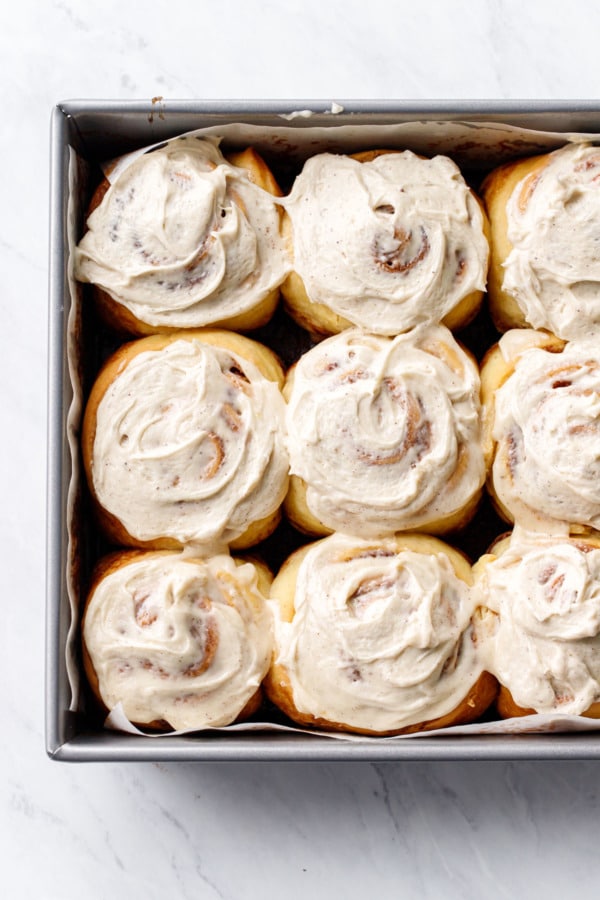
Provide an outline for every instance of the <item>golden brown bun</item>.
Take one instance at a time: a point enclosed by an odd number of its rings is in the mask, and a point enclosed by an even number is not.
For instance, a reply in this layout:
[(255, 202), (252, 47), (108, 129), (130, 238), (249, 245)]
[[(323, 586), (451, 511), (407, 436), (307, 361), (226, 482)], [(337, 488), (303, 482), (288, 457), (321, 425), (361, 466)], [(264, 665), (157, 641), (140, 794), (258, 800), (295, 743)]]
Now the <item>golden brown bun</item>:
[(271, 170), (264, 160), (252, 147), (248, 147), (243, 151), (226, 155), (226, 159), (232, 166), (246, 170), (252, 182), (274, 196), (278, 197), (282, 197), (282, 192)]
[(490, 228), (490, 266), (488, 278), (488, 295), (490, 312), (497, 329), (502, 332), (510, 329), (528, 327), (524, 314), (514, 297), (504, 291), (502, 287), (504, 276), (503, 265), (513, 248), (508, 236), (508, 224), (506, 210), (507, 203), (518, 183), (523, 179), (527, 178), (521, 190), (519, 203), (524, 209), (532, 189), (540, 173), (549, 162), (549, 155), (545, 154), (510, 163), (500, 166), (488, 175), (481, 186), (481, 194), (488, 216)]
[(489, 672), (483, 672), (458, 706), (447, 715), (400, 729), (380, 732), (350, 726), (300, 712), (294, 705), (292, 689), (286, 671), (281, 667), (274, 665), (267, 676), (264, 685), (268, 697), (288, 718), (300, 725), (310, 728), (358, 734), (375, 737), (389, 737), (402, 734), (410, 734), (472, 723), (484, 713), (494, 701), (498, 688), (496, 679)]
[[(510, 377), (514, 373), (518, 357), (508, 361), (501, 352), (499, 344), (495, 343), (487, 352), (482, 361), (480, 373), (481, 381), (481, 394), (483, 410), (483, 432), (484, 450), (488, 475), (487, 489), (497, 513), (507, 522), (511, 524), (515, 521), (512, 514), (499, 499), (493, 481), (492, 468), (498, 452), (498, 441), (493, 438), (495, 426), (495, 393)], [(537, 336), (535, 345), (551, 353), (560, 354), (566, 346), (566, 342), (549, 333), (531, 331), (532, 336)], [(572, 526), (574, 531), (583, 532), (590, 530), (585, 525)], [(504, 464), (508, 466), (511, 462), (507, 459)]]
[(283, 507), (288, 520), (298, 531), (309, 536), (321, 537), (331, 534), (333, 530), (322, 523), (309, 509), (306, 498), (307, 486), (305, 481), (297, 475), (291, 474), (289, 484)]
[[(529, 709), (519, 706), (514, 700), (509, 690), (505, 686), (500, 685), (496, 702), (496, 709), (500, 718), (505, 719), (537, 714), (535, 709)], [(585, 711), (581, 715), (587, 718), (600, 719), (600, 702), (596, 702)]]
[[(178, 340), (199, 340), (205, 343), (228, 350), (253, 363), (267, 379), (283, 386), (284, 374), (281, 364), (273, 351), (256, 341), (230, 331), (211, 329), (191, 329), (167, 334), (157, 334), (124, 344), (108, 359), (97, 376), (89, 396), (83, 417), (81, 443), (83, 464), (99, 523), (109, 540), (114, 544), (146, 550), (181, 550), (182, 546), (180, 542), (170, 537), (157, 538), (151, 541), (142, 541), (129, 534), (120, 520), (101, 506), (95, 493), (92, 466), (98, 407), (105, 393), (113, 381), (132, 359), (140, 353), (159, 350)], [(259, 543), (273, 532), (281, 520), (281, 511), (278, 509), (268, 516), (251, 523), (246, 531), (230, 545), (235, 550), (241, 550)]]
[[(153, 326), (139, 319), (124, 305), (96, 284), (92, 287), (98, 311), (103, 321), (118, 333), (141, 337), (157, 333), (169, 334), (181, 330), (179, 327)], [(265, 325), (272, 317), (278, 305), (280, 290), (276, 288), (270, 292), (250, 310), (239, 315), (216, 320), (209, 327), (229, 329), (242, 332), (254, 330)], [(282, 193), (272, 172), (262, 158), (252, 147), (240, 152), (225, 157), (231, 165), (247, 170), (250, 181), (276, 197), (281, 197)], [(101, 203), (110, 186), (109, 180), (105, 177), (97, 187), (90, 202), (87, 213), (88, 217)]]
[(500, 718), (504, 719), (536, 714), (536, 710), (532, 709), (527, 709), (516, 704), (509, 690), (504, 686), (500, 684), (496, 701), (496, 709)]
[[(112, 553), (102, 558), (96, 565), (92, 574), (82, 617), (81, 632), (82, 656), (85, 675), (95, 700), (103, 714), (107, 715), (109, 711), (103, 701), (98, 678), (84, 639), (84, 630), (86, 613), (95, 590), (106, 577), (130, 564), (163, 556), (192, 563), (203, 561), (192, 557), (181, 557), (179, 553), (167, 551), (144, 552), (139, 550), (126, 550)], [(265, 563), (256, 559), (243, 559), (235, 560), (237, 565), (250, 560), (256, 569), (258, 589), (263, 596), (267, 597), (273, 576)], [(244, 721), (255, 713), (261, 706), (263, 699), (262, 685), (258, 687), (235, 719), (235, 722)], [(131, 723), (137, 727), (153, 731), (172, 731), (171, 727), (165, 720), (155, 720), (149, 723)]]
[[(338, 333), (353, 326), (352, 322), (336, 313), (325, 304), (310, 300), (301, 277), (297, 272), (292, 271), (281, 286), (281, 292), (286, 310), (295, 321), (312, 335), (315, 340)], [(463, 298), (443, 319), (442, 323), (452, 330), (457, 330), (467, 326), (476, 316), (480, 308), (483, 297), (483, 291), (474, 291)], [(350, 154), (350, 157), (361, 162), (369, 162), (379, 156), (397, 151), (386, 149), (379, 149)], [(284, 211), (282, 231), (287, 241), (290, 252), (293, 258), (293, 231), (290, 216)], [(484, 206), (480, 199), (471, 191), (482, 210), (485, 236), (489, 239), (489, 226)]]
[[(307, 486), (305, 481), (297, 475), (290, 475), (288, 490), (283, 507), (287, 518), (296, 529), (309, 536), (319, 537), (331, 534), (333, 530), (325, 525), (311, 512), (306, 499)], [(445, 517), (432, 520), (427, 526), (427, 532), (433, 535), (444, 535), (453, 533), (464, 529), (473, 518), (481, 502), (483, 490), (479, 490), (473, 496), (461, 509), (452, 514)]]
[[(355, 733), (373, 736), (389, 736), (413, 733), (469, 723), (480, 717), (494, 701), (498, 687), (496, 679), (487, 672), (483, 672), (472, 686), (468, 687), (464, 697), (454, 710), (443, 716), (390, 731), (378, 731), (360, 728), (326, 719), (298, 710), (294, 702), (292, 686), (286, 668), (277, 662), (277, 649), (271, 667), (263, 683), (268, 698), (295, 723), (312, 728)], [(280, 616), (283, 622), (292, 622), (295, 613), (294, 602), (297, 575), (301, 564), (314, 544), (310, 543), (300, 548), (286, 560), (273, 581), (271, 596), (278, 603)], [(404, 534), (395, 536), (397, 551), (406, 550), (427, 554), (444, 553), (448, 558), (457, 576), (468, 584), (472, 583), (471, 565), (463, 553), (432, 536), (420, 534)]]
[[(497, 696), (495, 702), (495, 708), (500, 718), (505, 719), (538, 714), (535, 709), (522, 707), (516, 703), (509, 689), (505, 684), (499, 683)], [(473, 568), (473, 575), (476, 580), (482, 577), (486, 567), (495, 561), (511, 546), (511, 532), (499, 536), (492, 544), (487, 551), (475, 564)], [(594, 533), (573, 537), (568, 540), (583, 551), (587, 548), (600, 549), (600, 533)], [(488, 639), (493, 641), (493, 637), (495, 626), (494, 622), (498, 622), (498, 614), (487, 609), (483, 629), (486, 633)], [(595, 702), (582, 715), (589, 718), (600, 718), (600, 702)]]
[[(287, 493), (283, 506), (286, 517), (297, 530), (309, 536), (322, 537), (332, 533), (333, 529), (325, 525), (309, 508), (306, 497), (307, 487), (305, 480), (295, 474), (291, 474)], [(471, 522), (481, 502), (484, 492), (482, 487), (459, 509), (444, 517), (433, 519), (422, 526), (422, 530), (433, 535), (446, 535), (462, 530)], [(463, 371), (463, 364), (449, 345), (437, 341), (430, 341), (426, 347), (427, 351), (443, 360), (454, 371)], [(296, 367), (294, 364), (287, 372), (283, 389), (284, 398), (289, 401), (293, 387)], [(462, 452), (459, 456), (456, 469), (451, 478), (449, 483), (461, 478), (466, 464), (466, 456)], [(468, 349), (461, 345), (461, 349), (476, 366), (476, 361)]]

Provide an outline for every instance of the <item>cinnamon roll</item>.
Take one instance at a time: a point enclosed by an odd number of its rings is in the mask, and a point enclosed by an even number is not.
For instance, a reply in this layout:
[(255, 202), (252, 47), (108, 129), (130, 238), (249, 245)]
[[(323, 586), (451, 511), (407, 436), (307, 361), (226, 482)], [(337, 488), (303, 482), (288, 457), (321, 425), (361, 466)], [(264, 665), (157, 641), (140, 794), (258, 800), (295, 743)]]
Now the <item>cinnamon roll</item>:
[(497, 705), (502, 718), (535, 713), (554, 713), (600, 717), (600, 535), (573, 537), (527, 533), (516, 529), (513, 535), (498, 544), (475, 565), (475, 591), (481, 603), (492, 612), (487, 621), (487, 666), (496, 676), (500, 684)]
[(455, 163), (443, 156), (426, 159), (409, 152), (373, 151), (351, 157), (324, 153), (308, 159), (284, 203), (288, 219), (283, 224), (293, 252), (293, 271), (281, 287), (289, 312), (304, 327), (318, 334), (333, 334), (354, 323), (377, 334), (396, 335), (421, 323), (442, 322), (452, 328), (463, 326), (477, 313), (485, 287), (488, 261), (487, 223), (479, 201), (468, 187)]
[(280, 389), (284, 374), (274, 354), (259, 343), (228, 331), (199, 330), (147, 337), (122, 346), (106, 363), (93, 386), (84, 416), (82, 434), (83, 459), (92, 495), (97, 502), (100, 519), (110, 539), (117, 544), (152, 549), (176, 549), (187, 544), (247, 547), (265, 538), (277, 525), (288, 482), (288, 460), (283, 438), (285, 407)]
[(305, 726), (377, 735), (399, 734), (469, 722), (481, 715), (494, 699), (497, 686), (494, 678), (482, 668), (473, 619), (478, 614), (470, 591), (471, 567), (463, 555), (433, 537), (409, 535), (370, 542), (336, 534), (296, 551), (286, 562), (273, 582), (275, 645), (274, 659), (264, 684), (268, 696), (289, 718)]
[(190, 730), (227, 725), (254, 712), (262, 701), (261, 683), (269, 665), (273, 644), (271, 615), (259, 584), (259, 575), (254, 564), (236, 562), (226, 554), (204, 559), (167, 552), (124, 551), (102, 560), (95, 572), (84, 612), (82, 627), (84, 667), (93, 692), (107, 712), (119, 704), (132, 723), (161, 730)]
[(213, 325), (246, 331), (263, 324), (272, 316), (279, 297), (279, 286), (291, 266), (280, 228), (279, 188), (266, 164), (251, 148), (226, 160), (214, 138), (181, 137), (137, 158), (122, 170), (111, 185), (105, 179), (93, 199), (86, 232), (75, 251), (73, 262), (76, 279), (94, 284), (101, 310), (109, 323), (134, 335)]
[(293, 524), (305, 533), (321, 535), (337, 530), (368, 538), (414, 528), (439, 534), (465, 525), (475, 511), (486, 478), (480, 426), (479, 376), (476, 365), (444, 326), (429, 326), (391, 338), (351, 329), (323, 341), (305, 354), (288, 375), (284, 391), (287, 401), (287, 437), (292, 477), (284, 508)]
[(515, 327), (530, 327), (547, 330), (566, 340), (579, 339), (593, 330), (597, 335), (600, 329), (600, 256), (597, 251), (597, 236), (600, 225), (600, 148), (582, 143), (570, 145), (554, 152), (515, 162), (498, 168), (488, 176), (482, 187), (482, 195), (489, 215), (491, 230), (491, 262), (489, 284), (490, 308), (497, 327), (502, 331)]
[(515, 520), (531, 530), (546, 531), (555, 529), (559, 523), (570, 525), (573, 531), (600, 528), (600, 353), (595, 339), (565, 343), (547, 333), (515, 329), (506, 334), (484, 360), (481, 373), (487, 449), (493, 458), (489, 487), (500, 513), (509, 521)]

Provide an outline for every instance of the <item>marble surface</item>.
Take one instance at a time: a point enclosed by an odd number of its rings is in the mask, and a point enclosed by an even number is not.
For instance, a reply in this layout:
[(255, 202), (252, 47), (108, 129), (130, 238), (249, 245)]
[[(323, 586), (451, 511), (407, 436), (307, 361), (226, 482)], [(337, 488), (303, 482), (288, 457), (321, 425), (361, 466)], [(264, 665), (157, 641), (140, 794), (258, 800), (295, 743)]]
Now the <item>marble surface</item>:
[(59, 764), (45, 758), (43, 721), (48, 133), (51, 107), (68, 98), (146, 99), (160, 94), (168, 98), (478, 98), (594, 98), (599, 72), (597, 45), (600, 8), (584, 2), (501, 0), (430, 0), (429, 4), (315, 0), (157, 3), (20, 0), (4, 11), (0, 42), (3, 76), (3, 215), (0, 220), (1, 294), (5, 336), (0, 361), (4, 437), (0, 444), (3, 477), (1, 682), (4, 689), (5, 738), (0, 745), (0, 844), (2, 848), (2, 895), (7, 898), (230, 898), (332, 896), (499, 898), (538, 894), (548, 899), (594, 892), (600, 872), (598, 763), (573, 761), (418, 764)]

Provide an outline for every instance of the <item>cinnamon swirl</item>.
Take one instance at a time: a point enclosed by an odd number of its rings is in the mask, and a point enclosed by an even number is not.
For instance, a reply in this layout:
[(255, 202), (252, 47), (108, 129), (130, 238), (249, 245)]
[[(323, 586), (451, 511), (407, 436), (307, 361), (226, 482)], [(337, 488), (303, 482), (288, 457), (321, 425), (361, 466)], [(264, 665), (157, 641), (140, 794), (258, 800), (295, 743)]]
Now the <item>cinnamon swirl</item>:
[(442, 322), (452, 328), (466, 324), (477, 313), (485, 287), (488, 261), (487, 224), (480, 203), (464, 181), (455, 163), (443, 156), (425, 159), (409, 152), (373, 151), (351, 157), (324, 153), (308, 159), (284, 203), (288, 218), (283, 225), (293, 250), (293, 271), (281, 287), (290, 314), (304, 327), (318, 334), (334, 334), (353, 323), (377, 334), (396, 335), (421, 323)]
[(176, 549), (186, 544), (248, 546), (262, 540), (276, 527), (288, 481), (288, 459), (284, 444), (284, 402), (279, 389), (284, 375), (274, 354), (259, 343), (228, 331), (199, 330), (147, 337), (122, 346), (106, 363), (93, 386), (84, 416), (82, 435), (83, 459), (91, 491), (98, 504), (100, 519), (109, 537), (117, 544), (152, 549)]
[(596, 340), (590, 339), (565, 343), (547, 333), (514, 329), (506, 334), (484, 360), (481, 373), (485, 415), (486, 448), (493, 458), (489, 487), (500, 513), (509, 521), (515, 520), (530, 530), (552, 531), (561, 523), (575, 530), (598, 529), (600, 525), (600, 355)]
[(82, 626), (84, 666), (92, 689), (104, 709), (110, 712), (118, 703), (132, 723), (162, 730), (190, 730), (227, 725), (254, 712), (261, 701), (261, 683), (269, 664), (273, 642), (271, 615), (259, 585), (259, 576), (253, 563), (237, 563), (226, 554), (201, 560), (176, 553), (128, 551), (117, 553), (101, 561), (95, 572), (85, 609)]
[(600, 226), (600, 148), (583, 143), (570, 145), (554, 152), (515, 162), (498, 168), (488, 176), (482, 187), (482, 195), (489, 215), (491, 230), (491, 262), (489, 284), (490, 309), (497, 326), (502, 331), (515, 327), (530, 327), (547, 330), (566, 340), (579, 339), (592, 331), (597, 334), (600, 330), (600, 256), (597, 250), (597, 237)]
[(461, 554), (434, 538), (416, 534), (370, 542), (336, 534), (301, 549), (290, 557), (274, 580), (271, 593), (275, 606), (275, 650), (273, 662), (264, 683), (268, 697), (293, 720), (307, 726), (378, 735), (411, 732), (468, 722), (478, 717), (494, 701), (496, 680), (483, 669), (473, 625), (476, 610), (470, 590), (471, 566)]
[(487, 665), (501, 683), (497, 703), (499, 714), (504, 718), (532, 713), (554, 713), (600, 717), (600, 535), (572, 538), (565, 536), (527, 533), (515, 528), (513, 535), (498, 544), (475, 565), (475, 590), (481, 603), (494, 612), (492, 617), (488, 617)]
[(279, 286), (291, 267), (280, 229), (279, 189), (267, 165), (251, 148), (226, 160), (219, 150), (217, 139), (182, 136), (136, 159), (118, 174), (113, 184), (103, 181), (92, 202), (86, 232), (75, 251), (73, 263), (76, 279), (94, 284), (102, 312), (110, 324), (135, 335), (212, 325), (247, 331), (265, 323), (273, 314), (279, 295)]
[(480, 428), (479, 376), (476, 365), (443, 325), (419, 328), (394, 338), (370, 335), (353, 328), (325, 340), (306, 353), (288, 374), (284, 391), (287, 401), (287, 437), (292, 477), (284, 508), (295, 527), (307, 533), (321, 535), (337, 530), (368, 538), (414, 528), (440, 534), (465, 525), (475, 510), (486, 478)]

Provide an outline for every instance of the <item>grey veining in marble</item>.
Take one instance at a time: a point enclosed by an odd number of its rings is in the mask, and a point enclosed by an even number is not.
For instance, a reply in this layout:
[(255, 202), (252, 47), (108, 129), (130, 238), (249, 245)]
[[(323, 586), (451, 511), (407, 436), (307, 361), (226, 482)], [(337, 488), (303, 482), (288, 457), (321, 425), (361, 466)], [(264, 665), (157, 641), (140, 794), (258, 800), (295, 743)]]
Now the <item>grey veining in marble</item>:
[(382, 896), (457, 897), (524, 897), (534, 880), (547, 898), (571, 896), (575, 879), (579, 890), (591, 896), (598, 875), (595, 848), (598, 837), (596, 767), (594, 763), (348, 764), (324, 765), (157, 765), (62, 767), (38, 761), (35, 786), (9, 779), (6, 803), (12, 844), (16, 846), (13, 877), (23, 893), (12, 896), (34, 896), (43, 883), (46, 897), (110, 896), (258, 898), (277, 895), (284, 887), (287, 898), (338, 895), (359, 899), (372, 890)]

